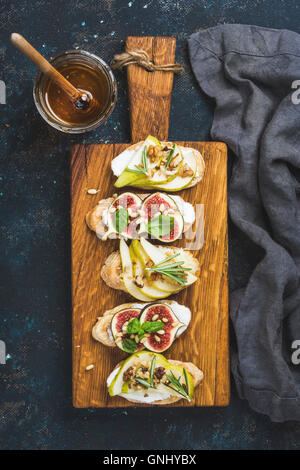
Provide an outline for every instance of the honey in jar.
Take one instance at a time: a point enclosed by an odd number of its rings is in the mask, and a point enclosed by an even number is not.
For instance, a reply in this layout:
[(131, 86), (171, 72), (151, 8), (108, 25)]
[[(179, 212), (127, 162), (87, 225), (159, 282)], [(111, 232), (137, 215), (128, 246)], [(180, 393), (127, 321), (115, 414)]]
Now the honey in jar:
[(43, 118), (52, 126), (64, 132), (75, 133), (84, 132), (95, 128), (105, 121), (112, 111), (114, 107), (116, 99), (116, 83), (111, 70), (104, 61), (96, 56), (84, 51), (69, 51), (58, 56), (51, 61), (52, 65), (71, 83), (78, 89), (83, 92), (92, 100), (94, 105), (87, 111), (78, 108), (70, 99), (68, 95), (51, 80), (40, 73), (37, 78), (34, 90), (34, 96), (36, 105)]

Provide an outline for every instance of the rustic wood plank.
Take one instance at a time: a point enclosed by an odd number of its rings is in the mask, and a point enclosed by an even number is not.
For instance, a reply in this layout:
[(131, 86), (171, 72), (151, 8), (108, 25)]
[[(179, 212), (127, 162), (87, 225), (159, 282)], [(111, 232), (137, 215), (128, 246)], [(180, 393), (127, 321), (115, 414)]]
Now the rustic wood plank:
[[(136, 65), (131, 65), (127, 68), (130, 109), (132, 142), (137, 142), (146, 138), (148, 134), (154, 135), (161, 140), (168, 140), (169, 119), (173, 81), (173, 72), (149, 72)], [(174, 63), (175, 59), (176, 39), (172, 37), (128, 37), (126, 43), (126, 50), (143, 49), (149, 54), (151, 60), (158, 65)]]
[[(123, 292), (119, 292), (107, 287), (100, 277), (100, 269), (108, 255), (118, 247), (118, 243), (113, 240), (102, 242), (87, 228), (84, 219), (86, 212), (92, 208), (98, 200), (110, 196), (115, 190), (113, 186), (114, 178), (110, 169), (110, 160), (124, 149), (128, 144), (76, 146), (72, 149), (72, 161), (71, 165), (72, 181), (71, 195), (72, 205), (71, 217), (72, 229), (72, 287), (73, 309), (73, 402), (75, 407), (126, 407), (135, 405), (121, 398), (109, 398), (106, 388), (106, 378), (117, 363), (127, 355), (118, 349), (107, 348), (91, 338), (91, 330), (98, 316), (108, 309), (132, 299)], [(227, 222), (226, 165), (227, 158), (226, 145), (219, 143), (179, 142), (179, 144), (195, 147), (203, 154), (206, 165), (206, 171), (202, 182), (193, 188), (185, 190), (180, 193), (184, 199), (194, 204), (203, 204), (205, 217), (205, 240), (203, 248), (194, 252), (201, 265), (200, 281), (172, 298), (188, 306), (192, 311), (193, 319), (189, 328), (172, 346), (166, 353), (167, 357), (193, 362), (204, 371), (204, 381), (196, 390), (194, 401), (190, 405), (183, 400), (171, 406), (223, 406), (228, 404), (229, 395), (228, 346), (227, 252)], [(99, 188), (101, 192), (94, 196), (87, 195), (88, 188)], [(187, 240), (176, 241), (176, 246), (186, 246)], [(84, 369), (90, 364), (94, 364), (94, 368), (88, 372)]]
[[(190, 404), (182, 400), (171, 406), (226, 406), (229, 400), (229, 383), (227, 261), (227, 199), (226, 180), (227, 151), (223, 143), (178, 142), (183, 145), (194, 147), (202, 153), (206, 164), (206, 171), (202, 182), (195, 187), (179, 193), (185, 200), (199, 206), (196, 217), (200, 222), (205, 219), (205, 238), (201, 232), (175, 243), (193, 251), (201, 266), (201, 274), (198, 282), (173, 298), (189, 307), (194, 315), (189, 328), (172, 346), (166, 353), (167, 357), (195, 363), (204, 373), (204, 381), (196, 390), (194, 401)], [(107, 348), (91, 338), (91, 330), (98, 317), (106, 310), (133, 299), (123, 292), (111, 289), (100, 279), (100, 270), (108, 255), (118, 247), (118, 243), (112, 239), (102, 243), (85, 225), (85, 215), (99, 200), (110, 196), (116, 191), (113, 186), (114, 178), (110, 169), (111, 159), (125, 149), (129, 144), (109, 144), (105, 145), (75, 145), (71, 152), (71, 226), (72, 234), (73, 370), (73, 403), (75, 407), (130, 407), (135, 405), (121, 398), (109, 398), (106, 387), (106, 380), (113, 367), (127, 355), (117, 348)], [(150, 73), (136, 66), (129, 66), (128, 74), (132, 138), (133, 142), (143, 139), (150, 133), (162, 140), (167, 140), (173, 78), (173, 74), (160, 72)], [(144, 38), (128, 37), (126, 44), (127, 49), (144, 49), (157, 64), (175, 62), (175, 38)], [(96, 196), (86, 194), (89, 188), (101, 189)], [(93, 370), (86, 371), (86, 366), (94, 364)]]

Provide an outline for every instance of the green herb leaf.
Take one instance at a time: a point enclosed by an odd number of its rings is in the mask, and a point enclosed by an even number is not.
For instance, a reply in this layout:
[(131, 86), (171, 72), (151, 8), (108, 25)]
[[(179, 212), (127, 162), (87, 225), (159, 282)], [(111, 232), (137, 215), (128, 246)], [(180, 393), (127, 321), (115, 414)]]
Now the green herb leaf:
[(154, 333), (158, 331), (164, 327), (164, 323), (161, 321), (155, 321), (151, 322), (150, 321), (143, 323), (142, 327), (145, 332), (150, 333)]
[[(141, 168), (137, 169), (131, 169), (127, 168), (126, 171), (133, 173), (141, 174), (145, 174), (145, 173)], [(138, 168), (137, 165), (136, 168)]]
[(148, 388), (156, 388), (148, 382), (143, 379), (139, 378), (140, 377), (135, 377), (135, 380), (141, 384)]
[(173, 144), (172, 149), (170, 153), (167, 161), (165, 167), (166, 168), (168, 167), (171, 161), (175, 151), (175, 144)]
[(134, 167), (142, 173), (146, 175), (147, 175), (147, 173), (145, 169), (138, 166), (139, 165), (134, 165), (136, 166)]
[(145, 146), (142, 153), (142, 164), (145, 171), (147, 173), (148, 168), (147, 155), (147, 150), (146, 146)]
[(174, 227), (174, 217), (167, 216), (162, 214), (160, 214), (160, 215), (153, 218), (148, 222), (147, 227), (147, 232), (157, 238), (165, 235), (170, 233)]
[(173, 279), (181, 285), (186, 284), (186, 271), (190, 271), (192, 268), (186, 268), (182, 266), (185, 262), (170, 263), (168, 262), (181, 254), (177, 253), (161, 261), (154, 266), (145, 268), (145, 270), (157, 272)]
[(135, 352), (137, 348), (137, 343), (133, 340), (130, 338), (124, 338), (122, 345), (123, 348), (125, 352), (131, 353)]
[[(174, 375), (173, 371), (171, 371), (172, 375), (172, 376), (166, 374), (166, 376), (170, 383), (174, 386), (176, 390), (175, 391), (181, 395), (189, 401), (191, 401), (191, 400), (188, 394), (180, 382), (180, 378), (177, 379)], [(169, 388), (173, 388), (171, 387), (169, 386)]]
[(124, 232), (126, 230), (129, 220), (129, 216), (127, 210), (124, 208), (122, 207), (116, 211), (114, 219), (114, 225), (117, 232), (120, 233)]
[(186, 369), (184, 367), (183, 370), (186, 384), (187, 392), (188, 396), (190, 392), (189, 387), (189, 383)]
[(179, 256), (180, 254), (179, 252), (171, 256), (166, 258), (155, 265), (155, 267), (157, 267), (161, 265), (163, 265), (170, 261), (172, 259)]
[(156, 356), (154, 356), (151, 363), (150, 372), (150, 384), (153, 386), (154, 369), (155, 368)]
[(137, 332), (139, 339), (142, 339), (145, 333), (145, 332), (142, 326), (141, 326), (138, 332)]
[(127, 326), (127, 332), (130, 334), (135, 334), (139, 332), (140, 328), (140, 323), (138, 319), (136, 318), (132, 318), (134, 319), (130, 320)]

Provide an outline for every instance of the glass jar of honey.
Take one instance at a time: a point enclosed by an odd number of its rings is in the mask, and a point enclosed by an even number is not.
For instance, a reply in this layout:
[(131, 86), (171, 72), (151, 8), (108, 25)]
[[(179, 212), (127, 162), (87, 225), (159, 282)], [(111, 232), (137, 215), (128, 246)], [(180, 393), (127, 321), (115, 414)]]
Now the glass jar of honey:
[(36, 79), (33, 92), (35, 104), (40, 114), (46, 122), (56, 129), (66, 133), (81, 133), (92, 130), (99, 126), (109, 117), (113, 110), (116, 102), (117, 94), (117, 87), (115, 78), (110, 68), (102, 59), (91, 53), (81, 50), (71, 50), (58, 55), (49, 62), (69, 81), (78, 89), (86, 93), (89, 97), (94, 98), (97, 105), (93, 107), (92, 111), (88, 113), (81, 112), (70, 100), (66, 93), (62, 90), (51, 80), (42, 73), (39, 73)]

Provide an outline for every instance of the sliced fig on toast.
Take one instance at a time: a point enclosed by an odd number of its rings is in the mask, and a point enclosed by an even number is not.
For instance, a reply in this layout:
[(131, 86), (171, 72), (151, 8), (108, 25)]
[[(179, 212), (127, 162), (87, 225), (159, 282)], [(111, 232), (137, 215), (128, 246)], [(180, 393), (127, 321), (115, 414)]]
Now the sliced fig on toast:
[(133, 335), (127, 332), (127, 327), (130, 321), (134, 319), (138, 319), (141, 313), (141, 309), (135, 308), (129, 308), (116, 313), (112, 318), (110, 327), (116, 344), (118, 347), (126, 352), (131, 353), (144, 349), (144, 345), (138, 340), (137, 341), (136, 335)]
[(169, 215), (160, 214), (154, 217), (148, 222), (147, 227), (147, 232), (153, 237), (161, 241), (168, 243), (175, 241), (181, 237), (183, 231), (184, 223), (182, 215), (178, 213), (173, 214), (169, 216)]
[(133, 193), (127, 192), (115, 198), (108, 210), (108, 229), (110, 233), (114, 232), (119, 234), (125, 237), (130, 239), (139, 237), (138, 232), (138, 211), (141, 207), (142, 201), (139, 196)]
[[(169, 348), (175, 339), (178, 329), (183, 326), (169, 306), (163, 303), (156, 303), (145, 307), (142, 311), (140, 318), (140, 322), (146, 333), (143, 339), (143, 343), (146, 349), (156, 352), (163, 352)], [(160, 321), (162, 325), (160, 330), (152, 333), (152, 332), (147, 333), (147, 326), (148, 322), (158, 322)]]
[(143, 202), (141, 210), (143, 214), (144, 221), (142, 230), (148, 233), (154, 238), (166, 242), (172, 242), (181, 237), (183, 231), (184, 225), (183, 217), (174, 200), (166, 194), (158, 192), (147, 197)]
[(154, 217), (157, 213), (162, 212), (168, 210), (178, 211), (177, 205), (171, 197), (166, 194), (159, 192), (157, 192), (150, 195), (143, 200), (142, 206), (142, 210), (146, 219), (149, 220)]

